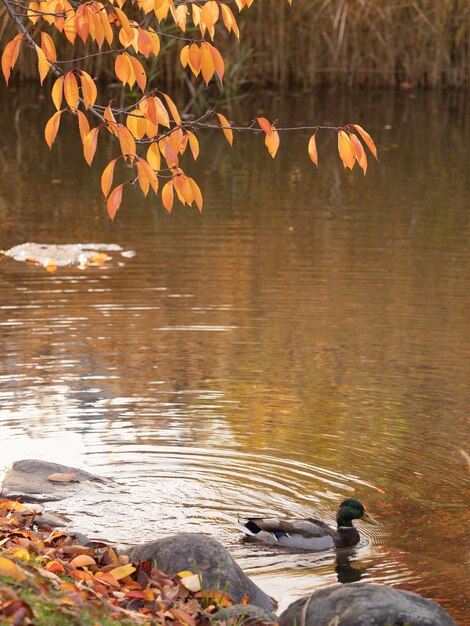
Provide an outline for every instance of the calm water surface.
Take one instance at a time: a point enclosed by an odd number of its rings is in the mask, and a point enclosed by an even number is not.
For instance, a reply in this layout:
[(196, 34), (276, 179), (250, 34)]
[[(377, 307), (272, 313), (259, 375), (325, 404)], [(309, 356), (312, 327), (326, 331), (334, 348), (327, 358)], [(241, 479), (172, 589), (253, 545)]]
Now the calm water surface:
[[(100, 168), (88, 169), (80, 153), (77, 129), (65, 120), (50, 156), (42, 138), (43, 121), (53, 112), (48, 101), (36, 100), (13, 115), (24, 94), (18, 92), (1, 101), (0, 248), (27, 242), (116, 242), (137, 255), (101, 269), (59, 269), (55, 274), (3, 258), (0, 262), (0, 467), (18, 458), (33, 457), (74, 464), (114, 478), (122, 485), (118, 496), (63, 504), (65, 510), (81, 516), (81, 528), (119, 542), (147, 540), (182, 531), (208, 532), (222, 542), (264, 589), (277, 597), (282, 606), (317, 587), (352, 580), (375, 581), (418, 592), (443, 604), (463, 624), (468, 619), (469, 473), (462, 451), (469, 453), (470, 365), (470, 116), (468, 104), (458, 97), (383, 95), (301, 97), (285, 102), (269, 99), (266, 109), (282, 121), (361, 122), (377, 138), (382, 162), (371, 163), (368, 177), (344, 171), (335, 154), (335, 137), (319, 136), (321, 168), (316, 172), (306, 157), (306, 136), (284, 137), (279, 157), (272, 162), (258, 137), (237, 137), (233, 153), (219, 135), (204, 138), (198, 179), (205, 193), (205, 214), (179, 207), (168, 217), (158, 202), (144, 202), (137, 191), (129, 190), (116, 223), (108, 223), (99, 189)], [(357, 496), (381, 523), (380, 529), (360, 525), (362, 543), (349, 554), (299, 554), (243, 543), (232, 521), (238, 514), (319, 515), (332, 523), (339, 500)], [(102, 164), (117, 154), (111, 143), (97, 154)], [(260, 113), (251, 108), (248, 119)]]

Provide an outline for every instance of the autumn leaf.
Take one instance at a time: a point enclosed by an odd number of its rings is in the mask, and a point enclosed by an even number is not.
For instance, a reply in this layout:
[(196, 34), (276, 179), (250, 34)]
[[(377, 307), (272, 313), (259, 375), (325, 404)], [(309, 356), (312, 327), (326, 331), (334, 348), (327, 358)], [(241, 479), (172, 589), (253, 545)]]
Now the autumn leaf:
[(168, 213), (171, 213), (173, 205), (174, 198), (173, 187), (173, 182), (169, 180), (164, 186), (162, 190), (162, 202)]
[(257, 120), (260, 127), (266, 135), (271, 135), (272, 133), (272, 126), (270, 122), (266, 118), (262, 117), (258, 117)]
[(79, 98), (79, 94), (78, 85), (75, 75), (72, 70), (65, 75), (64, 82), (64, 92), (65, 100), (72, 110), (76, 110), (78, 105)]
[(90, 167), (96, 151), (97, 146), (98, 132), (99, 134), (100, 127), (95, 127), (90, 130), (85, 139), (84, 144), (84, 155), (85, 159)]
[(139, 60), (135, 57), (129, 55), (129, 61), (130, 61), (135, 79), (141, 90), (142, 90), (144, 93), (147, 81), (147, 76), (145, 71), (142, 65)]
[(129, 564), (125, 565), (110, 570), (109, 574), (114, 577), (118, 581), (130, 575), (136, 571), (136, 569), (133, 565)]
[(52, 89), (52, 94), (51, 92), (53, 102), (57, 110), (61, 110), (60, 109), (62, 102), (63, 92), (64, 76), (60, 76), (55, 82)]
[(80, 567), (87, 567), (91, 565), (96, 565), (96, 562), (94, 558), (90, 556), (85, 554), (82, 554), (75, 557), (70, 561), (70, 565), (77, 568)]
[(77, 472), (72, 472), (74, 473), (54, 473), (48, 476), (48, 480), (53, 481), (51, 482), (67, 483), (76, 481), (77, 476)]
[(223, 132), (225, 137), (231, 146), (233, 146), (233, 131), (229, 128), (231, 125), (229, 121), (227, 119), (223, 114), (217, 113), (218, 118), (220, 123), (223, 128)]
[(313, 134), (310, 139), (309, 141), (308, 148), (308, 153), (313, 163), (318, 167), (318, 156), (316, 142), (315, 134)]
[(1, 61), (2, 71), (4, 75), (7, 86), (8, 84), (11, 72), (15, 65), (18, 57), (23, 36), (22, 34), (18, 34), (6, 45), (3, 53)]
[(213, 45), (207, 44), (210, 50), (212, 56), (213, 62), (215, 69), (215, 71), (222, 85), (223, 82), (223, 77), (225, 69), (225, 64), (223, 59), (220, 53)]
[(352, 132), (349, 137), (353, 145), (355, 151), (356, 159), (360, 166), (363, 170), (365, 176), (367, 169), (367, 157), (364, 149), (361, 143), (357, 137)]
[(353, 145), (348, 135), (345, 131), (341, 130), (338, 133), (338, 148), (339, 154), (345, 168), (353, 169), (356, 159), (356, 154)]
[(47, 59), (43, 51), (40, 47), (36, 45), (35, 47), (38, 58), (38, 69), (40, 77), (40, 82), (42, 86), (45, 78), (49, 71), (51, 64)]
[(156, 171), (160, 170), (161, 162), (161, 158), (160, 151), (158, 147), (157, 143), (152, 143), (149, 147), (147, 153), (147, 161), (152, 168), (152, 169)]
[(107, 211), (109, 216), (111, 220), (113, 220), (121, 204), (122, 200), (122, 195), (124, 184), (121, 184), (116, 187), (113, 190), (110, 194), (107, 201)]
[[(166, 94), (163, 94), (165, 100), (167, 104), (169, 110), (174, 120), (177, 125), (181, 125), (181, 117), (176, 106), (170, 96)], [(168, 125), (169, 127), (169, 122)]]
[(57, 135), (59, 129), (61, 116), (64, 110), (59, 111), (55, 112), (46, 124), (44, 133), (46, 142), (51, 150), (52, 145)]
[(355, 129), (359, 133), (371, 152), (378, 161), (378, 155), (376, 146), (374, 142), (368, 133), (360, 126), (356, 124), (352, 124), (351, 127)]
[(40, 31), (41, 41), (41, 48), (45, 54), (48, 60), (52, 62), (55, 62), (57, 58), (57, 54), (54, 42), (53, 41), (49, 34), (43, 31)]
[(0, 576), (4, 576), (12, 578), (19, 582), (26, 580), (26, 576), (22, 569), (19, 568), (14, 562), (9, 559), (5, 557), (0, 557)]
[(265, 140), (265, 144), (271, 157), (275, 159), (280, 143), (280, 138), (277, 130), (273, 126), (270, 134), (266, 134)]
[(190, 184), (192, 189), (194, 200), (198, 209), (200, 213), (202, 213), (203, 205), (203, 199), (201, 191), (199, 187), (196, 182), (192, 178), (188, 178)]
[(213, 57), (209, 45), (205, 41), (201, 45), (201, 70), (203, 78), (207, 86), (213, 76), (215, 71), (215, 67)]
[(104, 196), (107, 197), (111, 188), (113, 180), (115, 166), (117, 159), (117, 157), (108, 163), (103, 172), (101, 178), (101, 188)]
[(128, 18), (126, 14), (121, 9), (117, 7), (113, 7), (118, 17), (122, 27), (125, 33), (131, 38), (133, 38), (134, 34), (134, 30), (131, 26)]
[(133, 68), (128, 54), (126, 52), (116, 56), (115, 65), (115, 73), (119, 81), (124, 85), (128, 83), (132, 75), (133, 77)]
[(84, 113), (78, 109), (77, 109), (76, 113), (78, 117), (79, 130), (81, 138), (82, 144), (84, 145), (86, 137), (90, 131), (89, 123)]
[(82, 71), (80, 75), (81, 86), (82, 90), (82, 95), (86, 108), (93, 107), (96, 101), (97, 97), (97, 91), (96, 84), (88, 73)]
[(122, 154), (126, 157), (134, 156), (136, 153), (136, 145), (133, 137), (129, 130), (125, 126), (121, 124), (117, 124), (116, 129), (120, 144)]

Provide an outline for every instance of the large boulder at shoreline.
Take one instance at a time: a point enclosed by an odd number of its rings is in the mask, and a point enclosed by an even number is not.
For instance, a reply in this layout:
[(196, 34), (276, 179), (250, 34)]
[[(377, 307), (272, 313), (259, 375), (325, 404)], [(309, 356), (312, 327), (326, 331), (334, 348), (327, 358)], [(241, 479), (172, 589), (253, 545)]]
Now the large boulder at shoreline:
[(184, 533), (135, 546), (126, 552), (132, 561), (154, 559), (157, 567), (170, 575), (174, 575), (181, 571), (189, 571), (196, 572), (196, 566), (201, 575), (204, 588), (226, 590), (236, 604), (248, 595), (250, 604), (271, 611), (275, 608), (275, 602), (252, 581), (248, 578), (223, 546), (217, 540), (201, 534)]
[(280, 616), (280, 626), (293, 626), (301, 624), (305, 626), (327, 626), (336, 623), (340, 626), (457, 626), (455, 621), (437, 604), (414, 593), (380, 585), (363, 583), (345, 585), (339, 584), (320, 589), (290, 605)]
[(258, 624), (262, 623), (267, 624), (277, 624), (279, 619), (277, 615), (272, 612), (253, 605), (245, 605), (237, 604), (230, 607), (219, 610), (211, 616), (211, 621), (215, 622), (219, 621), (223, 621), (229, 624), (237, 624), (237, 626), (250, 626), (250, 624)]
[[(39, 502), (58, 501), (82, 493), (85, 489), (102, 491), (111, 489), (117, 484), (111, 480), (97, 476), (76, 468), (46, 461), (36, 460), (20, 460), (11, 464), (6, 470), (0, 493), (2, 497), (13, 499), (19, 499), (29, 502)], [(50, 481), (48, 477), (55, 474), (70, 475), (71, 479), (62, 482)]]

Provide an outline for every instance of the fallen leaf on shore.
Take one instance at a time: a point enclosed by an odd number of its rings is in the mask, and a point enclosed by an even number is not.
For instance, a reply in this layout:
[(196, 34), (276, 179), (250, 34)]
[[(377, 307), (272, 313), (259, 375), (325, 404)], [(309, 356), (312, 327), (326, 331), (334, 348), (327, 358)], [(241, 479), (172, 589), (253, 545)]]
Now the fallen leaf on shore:
[(77, 472), (72, 472), (74, 473), (55, 473), (48, 476), (48, 480), (55, 482), (66, 483), (75, 481), (77, 476)]

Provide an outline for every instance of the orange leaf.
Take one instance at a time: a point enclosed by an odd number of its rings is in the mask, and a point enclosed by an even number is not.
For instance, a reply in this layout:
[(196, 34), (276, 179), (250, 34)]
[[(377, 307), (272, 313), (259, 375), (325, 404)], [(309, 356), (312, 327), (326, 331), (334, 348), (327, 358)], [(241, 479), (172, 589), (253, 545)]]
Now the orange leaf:
[(187, 134), (189, 137), (189, 143), (190, 147), (194, 160), (198, 160), (197, 159), (199, 155), (199, 143), (197, 137), (190, 131), (188, 131)]
[(115, 11), (119, 19), (121, 25), (124, 31), (128, 37), (133, 38), (134, 36), (134, 30), (131, 26), (129, 20), (124, 12), (120, 8), (116, 7), (114, 7), (114, 11)]
[(184, 69), (188, 65), (189, 59), (189, 45), (185, 45), (182, 49), (180, 53), (180, 61)]
[(101, 179), (101, 187), (103, 194), (106, 198), (111, 188), (113, 180), (115, 166), (117, 158), (110, 161), (105, 168), (102, 174)]
[(86, 137), (90, 131), (90, 127), (87, 119), (84, 113), (77, 109), (76, 113), (78, 117), (79, 130), (81, 138), (82, 144), (86, 143), (85, 142)]
[(147, 81), (147, 76), (145, 71), (142, 65), (139, 60), (135, 57), (129, 55), (129, 59), (131, 63), (135, 79), (141, 90), (142, 90), (144, 93)]
[(70, 561), (70, 565), (76, 568), (82, 567), (86, 567), (92, 565), (96, 565), (96, 562), (94, 558), (90, 556), (85, 554), (82, 554), (75, 557)]
[(308, 148), (308, 153), (313, 163), (318, 167), (318, 157), (315, 134), (313, 134), (310, 139), (309, 141)]
[(6, 45), (1, 59), (2, 71), (4, 75), (7, 86), (11, 72), (15, 65), (18, 58), (19, 53), (23, 34), (18, 34)]
[(150, 185), (150, 183), (146, 171), (138, 159), (136, 164), (137, 168), (139, 185), (145, 197), (147, 197)]
[(125, 126), (121, 124), (117, 124), (116, 127), (118, 137), (120, 142), (121, 152), (125, 157), (130, 156), (135, 156), (136, 152), (136, 145), (133, 137), (129, 130)]
[[(77, 472), (72, 472), (74, 473), (54, 473), (48, 476), (48, 480), (55, 482), (66, 483), (75, 481), (77, 476)], [(53, 114), (56, 115), (62, 113), (60, 112)]]
[(231, 146), (233, 146), (233, 131), (229, 128), (231, 125), (229, 121), (227, 119), (223, 114), (217, 113), (218, 118), (220, 123), (223, 128), (223, 132), (225, 137)]
[(79, 95), (78, 84), (75, 76), (73, 72), (69, 71), (65, 76), (64, 81), (64, 93), (65, 99), (67, 103), (73, 110), (77, 109), (79, 99)]
[(201, 70), (202, 58), (202, 52), (198, 45), (194, 43), (189, 46), (188, 62), (193, 73), (197, 78)]
[(159, 97), (154, 97), (154, 100), (156, 108), (156, 115), (158, 124), (160, 124), (170, 129), (170, 122), (169, 115), (162, 102)]
[(110, 25), (108, 17), (106, 11), (100, 10), (98, 13), (102, 26), (105, 38), (109, 46), (111, 47), (113, 42), (113, 31)]
[(42, 85), (51, 65), (47, 59), (43, 51), (40, 47), (36, 45), (35, 47), (38, 58), (38, 69), (40, 77), (40, 81), (41, 85)]
[(89, 74), (83, 71), (82, 71), (80, 76), (82, 91), (82, 95), (84, 103), (87, 108), (93, 107), (96, 101), (97, 97), (97, 89), (95, 84), (93, 80)]
[(275, 158), (280, 144), (280, 138), (277, 130), (273, 127), (270, 135), (266, 135), (265, 140), (265, 144), (272, 158)]
[(345, 168), (353, 169), (356, 159), (356, 154), (353, 145), (348, 135), (345, 131), (341, 130), (338, 133), (338, 148), (339, 154)]
[(258, 117), (257, 120), (259, 124), (260, 127), (266, 135), (271, 135), (272, 133), (272, 127), (270, 121), (263, 117)]
[(161, 158), (160, 151), (156, 143), (152, 143), (149, 147), (147, 153), (147, 160), (152, 169), (156, 171), (160, 170), (161, 162)]
[(53, 41), (49, 34), (43, 31), (40, 31), (41, 39), (41, 47), (45, 54), (48, 60), (52, 62), (56, 61), (57, 55), (56, 49)]
[(52, 94), (51, 92), (53, 102), (57, 110), (59, 110), (62, 104), (63, 90), (64, 77), (60, 76), (55, 82), (52, 89)]
[(215, 70), (222, 85), (225, 66), (224, 61), (220, 53), (214, 46), (208, 44), (212, 57), (214, 64)]
[(203, 204), (203, 200), (201, 191), (199, 187), (195, 181), (191, 178), (188, 178), (190, 184), (192, 188), (194, 199), (196, 203), (198, 209), (202, 214)]
[(122, 200), (122, 195), (124, 184), (120, 184), (111, 192), (108, 198), (107, 203), (107, 211), (109, 216), (111, 220), (113, 220), (121, 204)]
[(101, 127), (95, 127), (90, 130), (85, 139), (84, 144), (84, 155), (85, 159), (90, 167), (96, 151), (97, 146), (98, 134)]
[(51, 149), (54, 141), (58, 132), (60, 124), (60, 120), (63, 110), (55, 112), (46, 124), (45, 129), (45, 139), (50, 149)]
[(156, 195), (158, 191), (158, 179), (154, 171), (148, 162), (145, 159), (141, 158), (139, 160), (140, 164), (144, 170), (150, 184)]
[(215, 71), (215, 67), (213, 58), (208, 44), (204, 42), (201, 45), (201, 69), (203, 78), (207, 86), (210, 81)]
[(171, 213), (174, 199), (173, 186), (173, 182), (169, 180), (164, 186), (162, 190), (162, 202), (168, 213)]
[(378, 161), (378, 155), (376, 146), (374, 142), (368, 133), (360, 126), (356, 124), (350, 125), (359, 133), (371, 152)]
[(59, 562), (56, 560), (55, 560), (47, 562), (44, 566), (46, 570), (57, 574), (64, 573), (65, 569), (63, 565)]
[[(176, 124), (180, 125), (181, 123), (181, 118), (177, 108), (172, 99), (167, 94), (163, 94), (169, 110)], [(162, 123), (164, 122), (159, 122)], [(169, 128), (169, 123), (168, 126)]]
[(223, 20), (228, 32), (232, 30), (238, 39), (240, 39), (240, 36), (238, 26), (232, 11), (227, 5), (221, 3), (222, 16)]
[(357, 136), (351, 133), (349, 137), (353, 145), (355, 151), (356, 159), (363, 170), (365, 176), (367, 169), (367, 157), (364, 149), (360, 141)]
[(86, 5), (80, 5), (75, 13), (74, 24), (76, 32), (80, 37), (85, 44), (89, 34), (89, 15), (86, 9)]
[(129, 57), (128, 53), (124, 53), (117, 56), (115, 62), (115, 73), (119, 81), (125, 85), (129, 80), (131, 76), (132, 72), (132, 66)]

